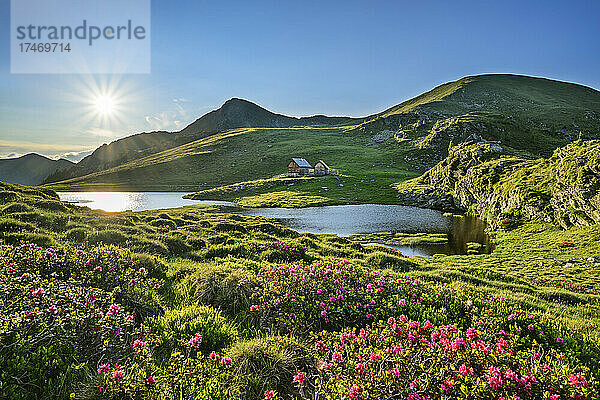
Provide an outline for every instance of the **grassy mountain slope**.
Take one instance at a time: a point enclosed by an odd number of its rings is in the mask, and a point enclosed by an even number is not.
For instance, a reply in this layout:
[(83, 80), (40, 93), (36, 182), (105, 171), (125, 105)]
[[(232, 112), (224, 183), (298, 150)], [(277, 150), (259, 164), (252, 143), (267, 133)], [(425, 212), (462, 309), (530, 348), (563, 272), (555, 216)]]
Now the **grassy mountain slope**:
[(493, 74), (467, 77), (439, 86), (432, 90), (371, 117), (357, 127), (360, 132), (371, 133), (387, 130), (394, 133), (397, 140), (406, 140), (418, 146), (432, 146), (437, 148), (442, 159), (447, 154), (445, 150), (450, 142), (462, 142), (469, 138), (499, 141), (506, 147), (526, 152), (533, 156), (548, 156), (556, 148), (578, 138), (589, 139), (600, 139), (600, 92), (585, 86), (546, 79), (515, 75)]
[[(594, 398), (600, 389), (598, 374), (600, 363), (600, 226), (570, 227), (566, 232), (543, 223), (527, 224), (517, 230), (492, 232), (497, 248), (492, 254), (406, 258), (392, 249), (365, 245), (332, 235), (301, 234), (265, 218), (225, 214), (213, 207), (199, 206), (140, 212), (107, 213), (61, 202), (51, 190), (0, 183), (0, 276), (0, 302), (3, 312), (0, 346), (0, 398), (40, 398), (263, 399), (265, 391), (274, 390), (281, 399), (326, 397), (346, 399), (353, 386), (369, 388), (369, 399), (409, 397), (411, 382), (428, 382), (419, 392), (435, 399), (448, 397), (444, 382), (453, 381), (457, 393), (474, 392), (473, 398), (494, 399), (501, 395), (534, 399), (547, 398), (549, 386), (564, 399)], [(495, 368), (531, 380), (531, 396), (518, 381), (504, 379), (501, 392), (487, 383)], [(458, 363), (474, 368), (467, 376), (457, 374)], [(343, 357), (324, 369), (337, 350)], [(304, 376), (304, 387), (293, 382), (294, 376)], [(339, 290), (343, 295), (331, 298)]]
[(85, 175), (104, 170), (185, 144), (201, 139), (216, 133), (238, 128), (277, 127), (332, 125), (352, 122), (352, 118), (319, 116), (296, 118), (273, 113), (253, 103), (243, 99), (233, 98), (224, 103), (219, 109), (209, 112), (179, 132), (156, 132), (136, 134), (101, 146), (70, 169), (50, 176), (46, 179), (46, 183), (55, 182)]
[(38, 185), (49, 175), (57, 171), (72, 167), (75, 164), (65, 159), (53, 160), (37, 154), (32, 153), (13, 159), (0, 159), (0, 180), (5, 182), (29, 185)]
[(464, 211), (469, 210), (497, 226), (513, 227), (525, 221), (532, 220), (551, 222), (566, 228), (572, 225), (587, 226), (600, 224), (600, 140), (585, 141), (579, 140), (557, 150), (547, 159), (529, 160), (496, 152), (489, 147), (478, 144), (463, 145), (452, 148), (449, 156), (420, 177), (396, 185), (402, 201), (427, 207), (447, 210), (458, 209)]
[[(580, 137), (586, 139), (600, 138), (600, 92), (583, 86), (545, 79), (511, 75), (483, 75), (468, 77), (442, 85), (424, 94), (368, 118), (358, 119), (320, 117), (294, 118), (273, 113), (245, 100), (231, 99), (219, 109), (207, 114), (173, 137), (185, 137), (192, 140), (158, 151), (138, 152), (126, 161), (75, 179), (65, 180), (54, 186), (58, 188), (87, 189), (99, 188), (173, 190), (203, 190), (233, 183), (267, 178), (285, 171), (285, 164), (290, 156), (301, 156), (314, 161), (321, 158), (347, 175), (380, 181), (376, 189), (389, 193), (390, 176), (396, 174), (396, 182), (426, 170), (447, 156), (450, 144), (471, 143), (493, 144), (504, 153), (530, 159), (550, 156), (554, 150)], [(348, 190), (337, 197), (349, 198), (352, 192)], [(111, 143), (104, 152), (110, 154)]]
[[(186, 190), (206, 189), (263, 177), (270, 177), (287, 171), (288, 158), (296, 155), (305, 157), (310, 160), (325, 159), (332, 168), (338, 168), (352, 176), (352, 189), (356, 183), (358, 192), (364, 189), (363, 199), (367, 200), (373, 189), (381, 188), (381, 197), (386, 196), (387, 202), (394, 201), (395, 193), (389, 185), (402, 176), (412, 177), (417, 174), (406, 172), (410, 169), (406, 158), (413, 157), (413, 149), (391, 143), (372, 145), (363, 137), (344, 134), (344, 128), (316, 128), (291, 128), (283, 129), (261, 128), (238, 129), (212, 135), (187, 144), (130, 162), (108, 170), (51, 185), (56, 189), (67, 188), (79, 190), (109, 189)], [(329, 185), (314, 183), (314, 189)], [(339, 192), (337, 200), (345, 195)], [(377, 186), (372, 185), (377, 181)]]

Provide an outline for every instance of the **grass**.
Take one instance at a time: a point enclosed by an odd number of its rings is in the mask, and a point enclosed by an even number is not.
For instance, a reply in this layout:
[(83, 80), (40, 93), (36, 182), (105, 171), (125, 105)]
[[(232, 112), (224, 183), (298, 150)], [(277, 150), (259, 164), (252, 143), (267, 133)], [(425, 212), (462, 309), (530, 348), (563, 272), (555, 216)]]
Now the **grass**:
[[(546, 223), (528, 223), (512, 231), (497, 230), (492, 233), (495, 249), (491, 254), (452, 256), (438, 255), (428, 258), (409, 259), (392, 250), (359, 245), (363, 242), (375, 240), (407, 244), (444, 242), (444, 235), (382, 233), (350, 238), (340, 238), (334, 235), (301, 234), (276, 224), (268, 218), (223, 214), (218, 207), (189, 206), (177, 209), (112, 213), (89, 210), (58, 202), (52, 192), (3, 184), (6, 200), (0, 205), (1, 241), (14, 244), (32, 242), (57, 249), (72, 248), (93, 249), (108, 243), (136, 252), (135, 261), (150, 271), (165, 271), (161, 295), (137, 295), (144, 303), (127, 303), (136, 306), (142, 319), (160, 333), (155, 342), (161, 350), (155, 353), (155, 362), (162, 366), (174, 351), (188, 351), (180, 344), (196, 331), (206, 335), (206, 347), (199, 350), (206, 353), (212, 345), (237, 361), (233, 388), (255, 394), (275, 386), (283, 393), (293, 393), (290, 376), (305, 365), (313, 365), (309, 350), (304, 347), (307, 337), (300, 335), (280, 336), (271, 317), (257, 322), (247, 311), (256, 301), (256, 295), (271, 277), (263, 271), (298, 265), (322, 265), (333, 257), (348, 260), (356, 268), (371, 268), (399, 278), (407, 275), (416, 277), (439, 292), (471, 293), (482, 298), (504, 299), (501, 304), (514, 304), (549, 321), (566, 336), (586, 346), (585, 355), (594, 358), (600, 351), (592, 346), (600, 340), (600, 266), (590, 257), (600, 255), (600, 230), (599, 226), (573, 227), (565, 231)], [(289, 199), (298, 200), (296, 192), (280, 192)], [(311, 179), (300, 184), (315, 184), (320, 179)], [(268, 336), (261, 330), (273, 330)], [(268, 199), (272, 193), (258, 197)], [(281, 284), (287, 284), (283, 273)]]

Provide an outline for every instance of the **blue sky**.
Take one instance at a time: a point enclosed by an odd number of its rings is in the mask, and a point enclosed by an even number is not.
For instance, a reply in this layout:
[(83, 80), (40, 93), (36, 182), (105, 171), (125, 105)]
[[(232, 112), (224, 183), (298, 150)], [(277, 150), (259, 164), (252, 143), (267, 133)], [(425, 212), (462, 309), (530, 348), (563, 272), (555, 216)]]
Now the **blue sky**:
[[(152, 1), (152, 73), (147, 75), (10, 75), (9, 0), (0, 0), (0, 157), (35, 152), (52, 156), (91, 149), (103, 143), (138, 132), (158, 129), (177, 130), (232, 97), (246, 98), (274, 111), (297, 116), (315, 114), (363, 116), (380, 111), (449, 80), (480, 73), (518, 73), (575, 82), (600, 89), (600, 1), (352, 1)], [(85, 88), (91, 85), (115, 87), (120, 94), (120, 117), (109, 120), (85, 117)]]

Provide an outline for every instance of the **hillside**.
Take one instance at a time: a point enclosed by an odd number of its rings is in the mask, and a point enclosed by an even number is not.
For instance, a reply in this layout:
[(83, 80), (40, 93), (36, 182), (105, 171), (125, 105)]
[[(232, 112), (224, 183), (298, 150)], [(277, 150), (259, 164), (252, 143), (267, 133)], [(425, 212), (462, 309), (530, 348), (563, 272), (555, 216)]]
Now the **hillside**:
[(467, 77), (437, 87), (430, 91), (368, 118), (356, 128), (359, 132), (371, 134), (385, 131), (399, 140), (408, 141), (418, 147), (435, 147), (439, 153), (440, 159), (447, 155), (446, 150), (451, 141), (456, 144), (469, 139), (480, 141), (499, 141), (504, 146), (535, 157), (550, 155), (554, 149), (577, 139), (600, 139), (600, 92), (591, 88), (575, 84), (546, 79), (515, 75), (494, 74)]
[(37, 154), (32, 153), (13, 159), (0, 159), (0, 181), (33, 186), (40, 184), (47, 176), (61, 170), (69, 168), (76, 164), (64, 159), (54, 160), (48, 158)]
[[(295, 118), (276, 114), (245, 100), (233, 99), (197, 120), (179, 133), (167, 134), (178, 140), (139, 150), (145, 145), (136, 143), (127, 150), (126, 157), (116, 149), (135, 139), (127, 138), (107, 146), (102, 152), (112, 157), (113, 163), (92, 162), (94, 154), (80, 164), (93, 163), (98, 169), (81, 176), (82, 168), (70, 179), (54, 184), (55, 188), (90, 189), (107, 188), (145, 190), (204, 190), (220, 186), (270, 177), (285, 171), (285, 165), (289, 157), (300, 156), (313, 160), (322, 159), (343, 173), (357, 178), (380, 181), (380, 191), (389, 191), (389, 184), (426, 171), (447, 156), (449, 146), (464, 143), (489, 144), (505, 154), (530, 159), (550, 156), (554, 150), (577, 139), (600, 139), (600, 92), (583, 86), (539, 78), (511, 75), (482, 75), (463, 78), (443, 85), (373, 116), (361, 119), (320, 117)], [(349, 193), (340, 197), (349, 198)]]
[[(0, 398), (157, 399), (219, 399), (226, 400), (319, 398), (346, 399), (353, 388), (368, 388), (370, 396), (363, 399), (416, 398), (412, 386), (426, 382), (418, 391), (419, 398), (445, 399), (451, 382), (456, 399), (471, 391), (474, 399), (518, 398), (546, 399), (550, 386), (560, 399), (595, 399), (600, 387), (598, 376), (600, 365), (600, 225), (561, 230), (544, 223), (526, 224), (517, 230), (492, 232), (496, 249), (490, 254), (406, 258), (396, 250), (378, 246), (367, 246), (338, 236), (297, 233), (266, 218), (228, 214), (214, 207), (198, 206), (153, 211), (108, 213), (64, 203), (51, 190), (0, 183), (0, 275), (0, 305), (3, 311), (0, 345)], [(489, 385), (490, 379), (501, 376), (502, 387)]]
[(557, 150), (547, 159), (529, 160), (514, 156), (508, 156), (494, 150), (489, 146), (478, 144), (461, 145), (452, 148), (448, 157), (420, 177), (396, 185), (401, 202), (450, 211), (471, 211), (495, 226), (511, 228), (527, 221), (545, 221), (567, 228), (572, 225), (585, 226), (600, 224), (600, 140), (585, 141), (579, 140)]
[(108, 169), (138, 159), (183, 145), (206, 137), (216, 133), (238, 128), (279, 127), (332, 125), (351, 122), (352, 118), (336, 117), (317, 116), (298, 118), (273, 113), (247, 100), (234, 98), (225, 102), (221, 107), (206, 114), (179, 132), (156, 132), (136, 134), (101, 146), (71, 169), (52, 175), (47, 179), (46, 183), (55, 182), (81, 176)]

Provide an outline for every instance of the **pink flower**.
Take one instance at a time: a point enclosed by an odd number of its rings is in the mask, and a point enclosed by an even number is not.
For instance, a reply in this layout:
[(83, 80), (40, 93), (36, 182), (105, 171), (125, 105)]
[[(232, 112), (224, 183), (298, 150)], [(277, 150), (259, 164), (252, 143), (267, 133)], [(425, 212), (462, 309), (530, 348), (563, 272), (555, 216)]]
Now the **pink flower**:
[(535, 328), (533, 324), (529, 324), (528, 326), (528, 330), (534, 330)]
[(264, 399), (270, 399), (274, 397), (275, 397), (275, 391), (273, 390), (268, 390), (264, 392)]
[(220, 356), (218, 352), (213, 351), (209, 354), (209, 358), (212, 360), (213, 360), (219, 357)]
[(516, 316), (514, 313), (508, 316), (508, 320), (511, 321), (515, 319), (516, 317)]
[(453, 382), (448, 379), (447, 379), (440, 385), (440, 389), (443, 391), (447, 392), (451, 390), (453, 386)]
[(223, 357), (221, 360), (221, 364), (226, 367), (231, 366), (232, 364), (232, 359), (228, 357)]
[(464, 364), (462, 364), (459, 368), (459, 373), (465, 376), (468, 376), (473, 375), (474, 371), (473, 368), (469, 368)]
[(259, 309), (259, 305), (251, 305), (250, 307), (250, 311), (255, 311)]
[(468, 328), (466, 332), (466, 335), (469, 339), (473, 340), (477, 339), (479, 335), (477, 330), (473, 328)]
[(356, 363), (355, 370), (358, 372), (362, 374), (366, 374), (368, 372), (368, 368), (365, 363), (358, 363), (357, 365)]
[(122, 381), (125, 375), (125, 372), (120, 368), (123, 368), (117, 365), (115, 371), (113, 371), (112, 376), (112, 378), (119, 382)]
[(560, 344), (564, 343), (564, 339), (560, 337), (558, 337), (557, 339), (556, 337), (556, 342), (558, 343), (562, 343)]
[(110, 368), (110, 364), (106, 363), (101, 365), (98, 368), (98, 373), (103, 373), (108, 372)]
[(499, 369), (493, 366), (490, 366), (488, 370), (488, 377), (487, 379), (488, 383), (492, 389), (497, 389), (501, 388), (503, 383), (502, 379), (502, 375)]
[(451, 346), (454, 351), (457, 351), (465, 347), (465, 343), (463, 339), (460, 337), (456, 337)]
[(571, 374), (569, 380), (570, 385), (576, 387), (583, 388), (587, 388), (590, 386), (585, 378), (581, 373), (576, 373), (578, 374)]
[(189, 339), (188, 344), (191, 346), (198, 348), (200, 345), (202, 341), (202, 336), (198, 333), (197, 333)]
[(331, 363), (326, 363), (323, 367), (323, 368), (325, 371), (329, 371), (333, 368), (333, 364)]
[(149, 385), (151, 385), (155, 383), (156, 383), (156, 381), (154, 377), (152, 376), (148, 376), (146, 379), (146, 383)]
[(31, 292), (32, 296), (32, 297), (36, 297), (41, 296), (45, 294), (45, 290), (43, 288), (39, 288)]
[(133, 346), (134, 348), (139, 347), (146, 347), (147, 343), (138, 339), (137, 339), (133, 342)]
[(293, 380), (294, 382), (298, 382), (299, 384), (303, 384), (305, 379), (305, 373), (301, 371), (299, 371), (294, 375)]
[(142, 268), (139, 268), (138, 272), (141, 274), (145, 274), (146, 273), (146, 269), (144, 267), (140, 267)]
[(324, 341), (320, 340), (315, 343), (315, 344), (317, 348), (322, 350), (327, 348), (327, 346)]
[(363, 398), (362, 393), (362, 389), (355, 384), (350, 388), (350, 390), (348, 392), (348, 398), (351, 400), (362, 400)]
[(332, 355), (332, 361), (335, 362), (341, 362), (343, 359), (342, 354), (339, 352), (334, 352)]
[(376, 361), (380, 361), (382, 358), (381, 352), (380, 354), (379, 352), (373, 353), (373, 351), (370, 355), (369, 360), (373, 362)]
[(400, 375), (400, 371), (396, 366), (395, 368), (388, 370), (387, 373), (389, 375), (393, 375), (397, 377), (401, 376)]
[(420, 395), (418, 393), (414, 392), (413, 392), (408, 395), (407, 400), (420, 400), (422, 399)]

